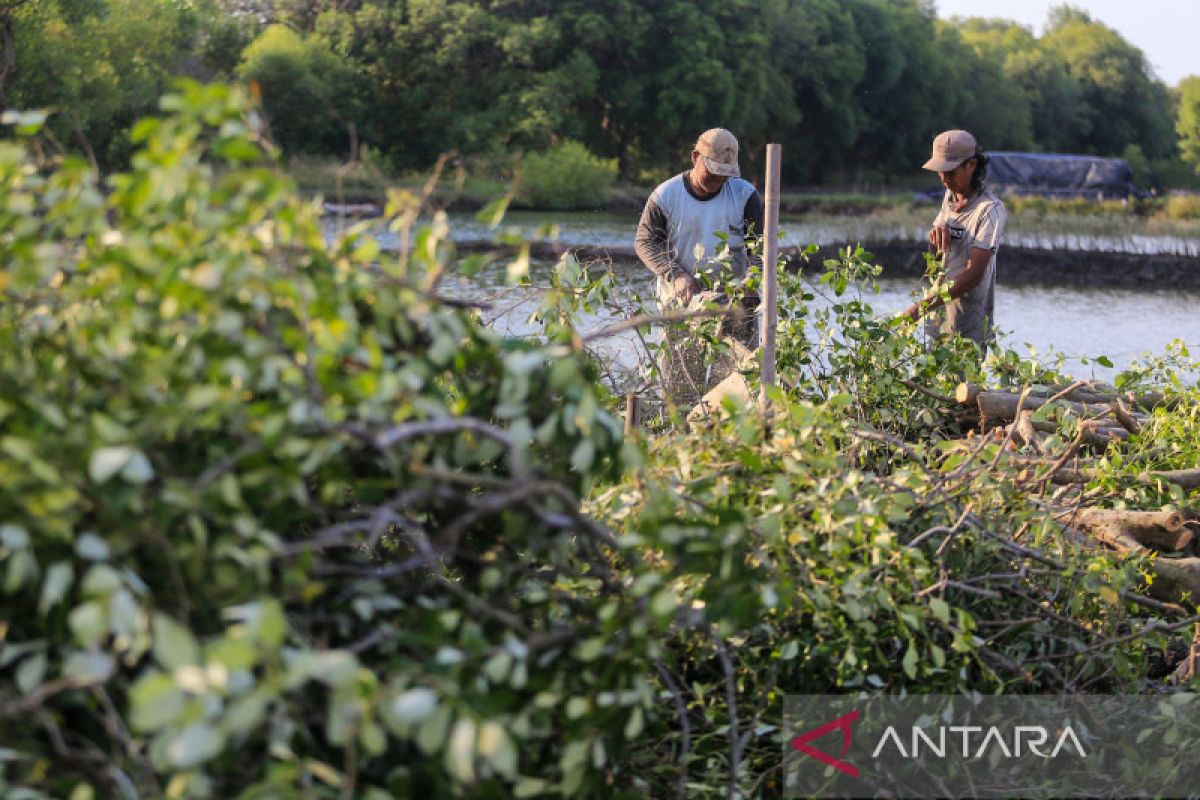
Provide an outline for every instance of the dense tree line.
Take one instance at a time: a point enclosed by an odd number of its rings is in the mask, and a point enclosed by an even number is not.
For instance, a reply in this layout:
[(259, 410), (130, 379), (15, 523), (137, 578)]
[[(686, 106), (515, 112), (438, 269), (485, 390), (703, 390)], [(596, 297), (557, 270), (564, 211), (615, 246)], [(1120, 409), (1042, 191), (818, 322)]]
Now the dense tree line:
[(128, 148), (128, 128), (154, 101), (173, 75), (243, 77), (259, 91), (275, 139), (287, 152), (344, 156), (355, 144), (368, 143), (398, 169), (425, 168), (443, 151), (485, 156), (537, 150), (564, 139), (578, 140), (599, 156), (615, 159), (625, 179), (677, 165), (697, 131), (719, 124), (737, 131), (752, 154), (768, 139), (784, 142), (792, 182), (886, 181), (913, 172), (935, 131), (954, 126), (971, 128), (989, 148), (1125, 155), (1145, 179), (1170, 182), (1181, 157), (1200, 165), (1195, 87), (1171, 90), (1152, 74), (1144, 54), (1111, 29), (1067, 5), (1053, 11), (1043, 36), (1005, 20), (938, 20), (932, 0), (299, 0), (0, 0), (0, 20), (6, 33), (0, 71), (0, 100), (7, 106), (57, 108), (55, 129), (66, 142), (91, 147), (102, 164), (119, 163)]

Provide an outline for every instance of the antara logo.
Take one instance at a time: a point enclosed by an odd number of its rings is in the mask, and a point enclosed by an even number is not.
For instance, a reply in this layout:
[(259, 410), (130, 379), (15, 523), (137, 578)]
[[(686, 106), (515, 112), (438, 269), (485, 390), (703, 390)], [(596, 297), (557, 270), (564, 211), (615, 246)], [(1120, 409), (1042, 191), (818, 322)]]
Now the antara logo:
[[(1081, 758), (1088, 757), (1075, 731), (1069, 726), (1064, 727), (1049, 752), (1044, 751), (1052, 735), (1044, 726), (1015, 726), (1007, 738), (1000, 728), (965, 725), (939, 727), (932, 736), (924, 728), (912, 727), (908, 748), (896, 728), (889, 725), (880, 737), (871, 754), (871, 759), (876, 759), (890, 748), (904, 759), (917, 759), (922, 757), (980, 759), (994, 747), (1008, 758), (1019, 758), (1027, 754), (1049, 759), (1056, 758), (1064, 750), (1068, 756), (1072, 750)], [(800, 734), (790, 741), (791, 748), (853, 778), (859, 778), (859, 769), (844, 759), (852, 744), (852, 724), (860, 718), (859, 710), (854, 710), (827, 723)], [(842, 732), (842, 749), (836, 757), (815, 747), (810, 743), (835, 731)]]
[[(965, 726), (938, 727), (936, 741), (921, 728), (915, 727), (911, 728), (910, 748), (906, 750), (903, 741), (893, 726), (888, 726), (872, 753), (872, 758), (877, 758), (890, 742), (901, 757), (911, 759), (919, 758), (922, 754), (922, 746), (933, 756), (945, 759), (947, 752), (947, 732), (958, 736), (961, 746), (957, 752), (950, 750), (951, 756), (958, 755), (963, 759), (983, 757), (991, 747), (996, 747), (1006, 758), (1020, 758), (1025, 752), (1048, 759), (1057, 757), (1064, 747), (1073, 748), (1082, 759), (1088, 757), (1073, 729), (1069, 725), (1063, 729), (1050, 753), (1042, 752), (1051, 734), (1044, 726), (1016, 726), (1008, 740), (997, 727)], [(972, 741), (978, 742), (978, 746), (972, 749)], [(972, 738), (982, 734), (982, 738)]]
[[(851, 744), (852, 736), (851, 724), (860, 717), (857, 709), (826, 724), (801, 734), (792, 739), (790, 744), (792, 748), (854, 778), (859, 778), (859, 772), (856, 767), (842, 760), (848, 751)], [(836, 758), (809, 745), (810, 742), (840, 728), (843, 735), (843, 744), (841, 752)]]

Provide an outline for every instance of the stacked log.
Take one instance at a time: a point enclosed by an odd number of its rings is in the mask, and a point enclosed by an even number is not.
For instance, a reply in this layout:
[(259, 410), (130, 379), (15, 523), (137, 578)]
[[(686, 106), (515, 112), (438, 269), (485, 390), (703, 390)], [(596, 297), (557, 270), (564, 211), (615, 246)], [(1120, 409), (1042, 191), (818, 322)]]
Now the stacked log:
[[(1172, 604), (1186, 597), (1192, 605), (1200, 602), (1200, 514), (1194, 511), (1147, 511), (1107, 509), (1086, 506), (1097, 498), (1083, 486), (1097, 478), (1098, 462), (1081, 454), (1083, 446), (1101, 454), (1114, 443), (1139, 435), (1149, 419), (1147, 412), (1161, 406), (1175, 406), (1176, 400), (1154, 393), (1137, 396), (1101, 384), (1080, 382), (1066, 386), (1037, 387), (1019, 392), (989, 390), (964, 382), (957, 387), (954, 399), (964, 407), (978, 410), (982, 430), (1007, 444), (999, 452), (987, 451), (992, 464), (1015, 469), (1019, 481), (1044, 487), (1038, 505), (1048, 510), (1069, 540), (1084, 548), (1103, 547), (1125, 557), (1142, 559), (1152, 578), (1147, 581), (1144, 591)], [(1175, 470), (1145, 470), (1138, 480), (1172, 482), (1188, 491), (1200, 489), (1200, 468)], [(1200, 624), (1187, 654), (1170, 679), (1179, 685), (1200, 676)], [(1070, 442), (1054, 441), (1047, 435), (1061, 432), (1064, 421), (1076, 420), (1075, 436)], [(1140, 447), (1136, 455), (1153, 464), (1158, 448)], [(985, 451), (979, 444), (963, 442), (976, 457)], [(1044, 488), (1048, 482), (1068, 487), (1048, 495)]]
[(1182, 593), (1190, 594), (1191, 598), (1200, 598), (1200, 558), (1190, 555), (1171, 557), (1163, 554), (1188, 553), (1194, 541), (1196, 522), (1175, 511), (1132, 511), (1092, 508), (1082, 508), (1058, 514), (1059, 521), (1068, 526), (1071, 531), (1081, 532), (1122, 554), (1147, 557), (1149, 567), (1157, 577), (1149, 586), (1151, 593), (1163, 598), (1175, 599)]
[[(1080, 381), (1066, 386), (1030, 386), (1025, 391), (1028, 399), (1025, 407), (1030, 409), (1038, 406), (1028, 404), (1033, 401), (1039, 405), (1050, 398), (1062, 399), (1080, 405), (1098, 407), (1110, 407), (1115, 403), (1126, 406), (1136, 416), (1152, 412), (1156, 407), (1172, 408), (1177, 406), (1179, 399), (1165, 396), (1160, 392), (1147, 392), (1140, 394), (1120, 391), (1108, 385), (1095, 382)], [(1018, 397), (1020, 393), (1000, 390), (987, 390), (974, 384), (965, 382), (959, 384), (956, 390), (956, 401), (965, 404), (974, 402), (980, 393), (991, 392)]]
[(1177, 511), (1138, 511), (1092, 508), (1082, 508), (1072, 513), (1072, 524), (1087, 531), (1095, 538), (1115, 547), (1152, 547), (1159, 551), (1178, 552), (1185, 550), (1194, 540), (1195, 534), (1187, 526), (1187, 521), (1183, 514)]
[(977, 406), (982, 421), (1011, 423), (1015, 439), (1040, 451), (1040, 437), (1035, 434), (1057, 432), (1061, 420), (1068, 415), (1081, 419), (1079, 435), (1082, 444), (1102, 450), (1115, 441), (1123, 441), (1138, 431), (1148, 418), (1144, 412), (1131, 409), (1145, 407), (1155, 401), (1116, 393), (1102, 393), (1094, 386), (1088, 389), (1076, 384), (1053, 391), (1056, 387), (1032, 389), (1022, 393), (999, 390), (986, 390), (970, 383), (962, 383), (956, 388), (955, 398), (960, 404)]

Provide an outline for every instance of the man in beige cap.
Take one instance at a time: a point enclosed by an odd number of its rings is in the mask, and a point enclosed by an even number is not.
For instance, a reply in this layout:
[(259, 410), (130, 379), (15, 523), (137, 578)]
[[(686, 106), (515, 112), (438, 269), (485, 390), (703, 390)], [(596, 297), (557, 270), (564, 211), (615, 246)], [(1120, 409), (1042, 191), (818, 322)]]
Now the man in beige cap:
[(941, 208), (928, 235), (930, 244), (941, 257), (950, 299), (943, 310), (943, 301), (937, 296), (924, 298), (901, 315), (915, 321), (929, 312), (941, 312), (927, 320), (927, 330), (934, 335), (958, 334), (974, 341), (984, 350), (994, 339), (993, 321), (997, 255), (1006, 222), (1006, 211), (1002, 202), (984, 187), (988, 158), (968, 131), (948, 130), (934, 138), (931, 158), (923, 165), (924, 169), (937, 172), (945, 190)]
[(635, 239), (635, 247), (640, 260), (656, 275), (656, 295), (661, 305), (687, 305), (701, 288), (698, 276), (707, 273), (715, 274), (722, 266), (720, 256), (728, 255), (735, 277), (744, 276), (748, 263), (745, 238), (749, 233), (761, 234), (763, 220), (763, 201), (756, 189), (740, 177), (737, 138), (727, 130), (715, 127), (700, 135), (691, 154), (692, 168), (660, 184), (652, 193), (644, 208)]
[[(655, 294), (661, 309), (684, 308), (694, 303), (726, 302), (720, 280), (744, 278), (749, 264), (746, 237), (761, 235), (764, 212), (763, 198), (749, 182), (741, 179), (738, 158), (739, 145), (735, 135), (721, 127), (702, 132), (691, 151), (692, 168), (665, 181), (654, 190), (644, 207), (635, 238), (635, 249), (640, 260), (655, 276)], [(735, 367), (737, 358), (706, 369), (701, 346), (688, 334), (687, 325), (669, 325), (665, 330), (666, 357), (662, 363), (664, 386), (677, 402), (691, 402)], [(756, 346), (756, 328), (753, 317), (747, 314), (726, 319), (719, 335), (729, 335), (745, 350)], [(703, 291), (700, 277), (707, 276), (714, 291)]]

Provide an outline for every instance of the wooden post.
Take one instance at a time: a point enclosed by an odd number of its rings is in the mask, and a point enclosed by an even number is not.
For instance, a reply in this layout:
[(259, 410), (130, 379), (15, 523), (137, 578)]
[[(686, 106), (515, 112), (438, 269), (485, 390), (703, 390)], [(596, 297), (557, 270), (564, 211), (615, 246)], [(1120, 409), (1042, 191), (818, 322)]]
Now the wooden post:
[(776, 332), (778, 316), (777, 301), (777, 266), (780, 169), (781, 168), (781, 144), (768, 144), (766, 150), (766, 167), (764, 229), (762, 235), (764, 243), (762, 264), (763, 274), (760, 313), (761, 327), (762, 361), (760, 373), (761, 383), (759, 402), (761, 411), (765, 414), (769, 411), (770, 403), (767, 391), (776, 385)]
[(640, 415), (639, 398), (636, 393), (631, 393), (626, 396), (625, 422), (624, 429), (624, 434), (627, 438), (637, 429), (640, 424)]

